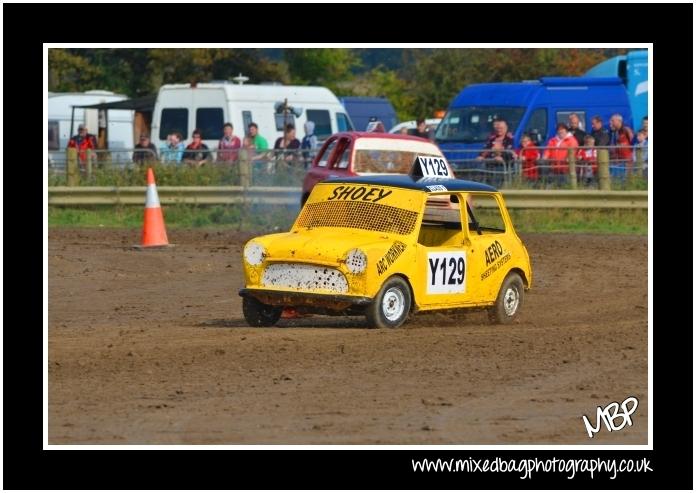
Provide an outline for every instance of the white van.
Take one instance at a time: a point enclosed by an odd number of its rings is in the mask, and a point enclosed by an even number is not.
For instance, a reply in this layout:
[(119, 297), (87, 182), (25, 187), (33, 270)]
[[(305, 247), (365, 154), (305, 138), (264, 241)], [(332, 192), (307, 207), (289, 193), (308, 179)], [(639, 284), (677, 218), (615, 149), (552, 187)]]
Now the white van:
[[(164, 145), (168, 134), (174, 132), (181, 132), (185, 143), (190, 143), (193, 130), (197, 128), (201, 130), (204, 142), (211, 150), (215, 150), (222, 135), (222, 127), (227, 121), (233, 124), (235, 136), (243, 138), (250, 122), (258, 123), (259, 134), (265, 137), (271, 149), (277, 138), (282, 136), (284, 122), (293, 123), (296, 129), (296, 136), (300, 141), (304, 136), (304, 124), (308, 119), (315, 123), (315, 135), (322, 141), (335, 132), (353, 130), (353, 125), (344, 108), (334, 94), (326, 87), (236, 84), (229, 81), (217, 82), (190, 84), (168, 84), (160, 88), (154, 110), (151, 129), (152, 141), (160, 148)], [(295, 110), (284, 115), (279, 107), (285, 102)]]
[[(104, 90), (92, 90), (81, 93), (63, 93), (49, 92), (47, 105), (48, 115), (48, 147), (50, 164), (61, 165), (65, 160), (65, 150), (71, 137), (77, 133), (77, 129), (80, 124), (85, 124), (90, 134), (99, 136), (100, 132), (105, 133), (105, 141), (107, 149), (130, 149), (134, 148), (133, 133), (133, 110), (108, 110), (108, 113), (95, 109), (76, 108), (82, 106), (126, 100), (127, 96)], [(127, 157), (131, 153), (122, 153)]]

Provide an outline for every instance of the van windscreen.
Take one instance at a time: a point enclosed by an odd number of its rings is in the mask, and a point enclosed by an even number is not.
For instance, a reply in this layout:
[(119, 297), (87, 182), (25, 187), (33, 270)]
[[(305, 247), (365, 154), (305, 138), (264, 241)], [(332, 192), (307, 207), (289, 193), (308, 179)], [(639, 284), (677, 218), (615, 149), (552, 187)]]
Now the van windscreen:
[(504, 119), (507, 123), (509, 132), (514, 134), (525, 111), (525, 107), (470, 106), (459, 108), (450, 109), (438, 127), (435, 135), (437, 142), (485, 143), (488, 137), (493, 131), (493, 120), (498, 119)]

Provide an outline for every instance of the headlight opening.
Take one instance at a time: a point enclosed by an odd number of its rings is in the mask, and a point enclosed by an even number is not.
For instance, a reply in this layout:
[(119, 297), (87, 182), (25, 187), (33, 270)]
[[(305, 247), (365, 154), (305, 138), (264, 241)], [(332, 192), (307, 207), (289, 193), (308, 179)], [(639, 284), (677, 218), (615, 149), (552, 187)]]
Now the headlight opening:
[(253, 266), (261, 265), (266, 254), (264, 247), (258, 244), (253, 242), (246, 245), (244, 251), (244, 256), (247, 263)]
[(367, 266), (367, 256), (362, 250), (358, 249), (352, 249), (346, 254), (346, 258), (345, 263), (348, 271), (354, 274), (358, 274), (362, 273), (366, 270)]

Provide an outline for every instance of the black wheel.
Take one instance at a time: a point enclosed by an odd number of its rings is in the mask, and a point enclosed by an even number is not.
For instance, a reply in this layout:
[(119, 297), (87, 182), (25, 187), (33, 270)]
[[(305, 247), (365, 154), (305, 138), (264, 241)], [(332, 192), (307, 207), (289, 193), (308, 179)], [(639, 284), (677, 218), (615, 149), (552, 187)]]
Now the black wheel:
[(367, 307), (366, 312), (367, 323), (370, 328), (394, 328), (398, 327), (404, 323), (409, 314), (412, 301), (411, 292), (408, 283), (400, 277), (394, 276), (386, 281), (371, 304)]
[(523, 302), (524, 294), (524, 286), (521, 277), (516, 272), (511, 272), (505, 279), (500, 288), (495, 304), (488, 309), (489, 318), (491, 322), (501, 324), (507, 324), (512, 322), (519, 312)]
[(282, 311), (282, 307), (277, 307), (266, 305), (251, 297), (245, 296), (243, 299), (243, 312), (245, 319), (249, 325), (256, 327), (267, 327), (275, 325), (280, 318)]

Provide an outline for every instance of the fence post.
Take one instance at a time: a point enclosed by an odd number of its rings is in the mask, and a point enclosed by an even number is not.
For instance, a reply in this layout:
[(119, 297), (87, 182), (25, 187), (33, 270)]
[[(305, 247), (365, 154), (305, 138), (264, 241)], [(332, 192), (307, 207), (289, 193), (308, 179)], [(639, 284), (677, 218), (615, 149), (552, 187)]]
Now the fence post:
[(237, 164), (240, 183), (239, 183), (242, 188), (242, 200), (240, 206), (240, 219), (238, 229), (240, 231), (244, 230), (245, 223), (245, 219), (250, 213), (248, 189), (251, 185), (251, 161), (250, 150), (243, 148), (239, 151)]
[(247, 188), (251, 186), (250, 171), (250, 167), (251, 165), (247, 149), (244, 149), (239, 152), (238, 167), (238, 171), (240, 182), (240, 186)]
[(79, 180), (78, 157), (77, 148), (68, 148), (66, 152), (67, 158), (67, 186), (79, 186)]
[(84, 152), (86, 152), (86, 160), (87, 176), (88, 180), (91, 179), (93, 166), (94, 154), (92, 150), (88, 149)]
[(609, 167), (609, 153), (608, 149), (598, 149), (597, 153), (598, 167), (598, 174), (599, 190), (611, 190), (611, 185)]
[(568, 168), (570, 188), (573, 189), (577, 189), (577, 182), (576, 163), (575, 148), (570, 148), (568, 151)]

